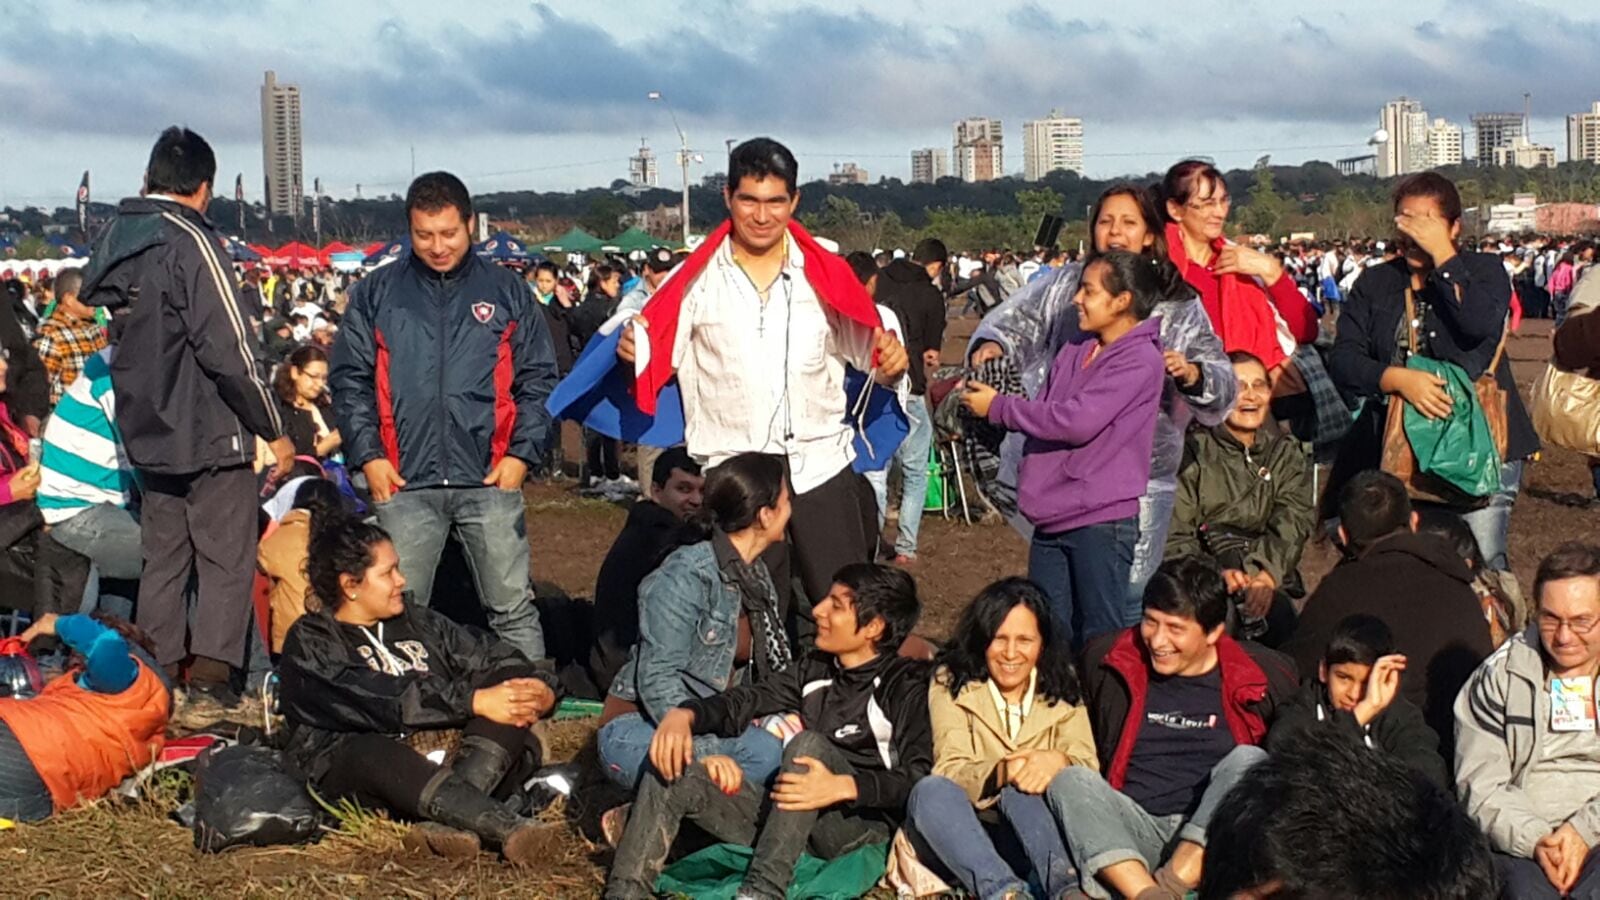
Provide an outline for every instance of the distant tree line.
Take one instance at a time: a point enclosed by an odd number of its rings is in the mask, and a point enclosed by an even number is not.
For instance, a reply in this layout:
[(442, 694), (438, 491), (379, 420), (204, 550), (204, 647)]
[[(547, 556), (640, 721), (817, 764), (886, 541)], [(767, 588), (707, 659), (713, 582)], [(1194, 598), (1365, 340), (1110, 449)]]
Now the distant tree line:
[[(812, 229), (835, 239), (847, 250), (908, 246), (922, 236), (936, 235), (955, 248), (1028, 248), (1042, 214), (1056, 214), (1068, 221), (1060, 242), (1066, 247), (1086, 238), (1088, 208), (1106, 187), (1121, 180), (1147, 186), (1160, 178), (1159, 173), (1115, 179), (1086, 179), (1069, 172), (1055, 172), (1035, 183), (1012, 178), (969, 184), (952, 177), (913, 185), (891, 177), (866, 185), (830, 185), (820, 180), (801, 185), (800, 218)], [(1232, 223), (1239, 231), (1277, 236), (1310, 230), (1322, 238), (1385, 237), (1393, 229), (1388, 197), (1392, 182), (1365, 175), (1343, 176), (1327, 162), (1316, 161), (1294, 166), (1266, 166), (1228, 171), (1225, 175), (1235, 202)], [(616, 184), (568, 192), (510, 191), (475, 196), (475, 207), (495, 219), (522, 222), (524, 239), (543, 240), (575, 225), (604, 238), (619, 232), (624, 214), (680, 204), (681, 192), (664, 188), (627, 193)], [(1553, 169), (1452, 167), (1440, 170), (1458, 184), (1465, 207), (1508, 202), (1515, 193), (1534, 193), (1540, 201), (1600, 203), (1600, 167), (1590, 163), (1564, 163)], [(355, 243), (393, 238), (405, 229), (402, 196), (322, 201), (323, 239)], [(276, 244), (313, 237), (309, 199), (297, 224), (291, 216), (273, 217), (270, 231), (260, 203), (247, 206), (244, 240)], [(75, 211), (64, 206), (48, 213), (37, 209), (4, 209), (11, 223), (0, 228), (15, 235), (40, 235), (47, 225), (74, 226)], [(722, 193), (713, 187), (695, 186), (689, 191), (694, 230), (705, 231), (721, 220), (725, 210)], [(231, 198), (217, 197), (209, 215), (226, 233), (237, 233), (237, 207)], [(115, 209), (109, 204), (93, 203), (90, 220), (105, 220)]]

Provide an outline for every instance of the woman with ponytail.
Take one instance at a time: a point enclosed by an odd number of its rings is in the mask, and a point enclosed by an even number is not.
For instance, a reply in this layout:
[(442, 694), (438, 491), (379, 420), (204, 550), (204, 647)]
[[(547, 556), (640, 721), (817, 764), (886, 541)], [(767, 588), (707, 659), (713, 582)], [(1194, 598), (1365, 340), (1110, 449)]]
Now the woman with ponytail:
[(258, 567), (271, 583), (269, 598), (270, 618), (270, 647), (273, 654), (281, 653), (290, 627), (305, 613), (309, 586), (306, 569), (313, 532), (337, 525), (350, 515), (343, 497), (334, 483), (323, 478), (307, 478), (296, 487), (292, 508), (258, 545)]
[(1065, 344), (1056, 356), (1043, 390), (1033, 399), (998, 394), (993, 387), (968, 379), (962, 401), (972, 414), (1026, 437), (1019, 477), (1019, 508), (1033, 526), (1028, 577), (1047, 591), (1058, 626), (1077, 649), (1094, 637), (1138, 624), (1142, 604), (1130, 597), (1128, 587), (1138, 531), (1139, 500), (1147, 485), (1165, 372), (1159, 322), (1149, 320), (1165, 289), (1159, 259), (1115, 249), (1086, 264), (1074, 302), (1082, 337)]
[[(782, 540), (790, 515), (790, 497), (781, 456), (745, 452), (707, 471), (701, 507), (695, 517), (706, 538), (672, 552), (655, 572), (645, 578), (639, 589), (639, 640), (613, 682), (603, 712), (597, 746), (604, 771), (615, 783), (633, 790), (648, 761), (650, 743), (661, 717), (682, 703), (721, 693), (736, 684), (768, 678), (786, 670), (793, 660), (785, 624), (786, 614), (761, 555), (768, 547)], [(695, 737), (694, 758), (718, 755), (731, 757), (753, 783), (766, 783), (781, 764), (782, 744), (771, 734), (753, 725), (737, 738)]]
[[(1085, 264), (1112, 250), (1130, 251), (1155, 261), (1163, 292), (1151, 315), (1159, 319), (1165, 373), (1147, 486), (1139, 504), (1139, 533), (1130, 570), (1130, 597), (1137, 601), (1162, 560), (1172, 513), (1186, 430), (1194, 421), (1204, 428), (1220, 425), (1233, 405), (1237, 390), (1232, 367), (1197, 295), (1169, 261), (1163, 222), (1151, 192), (1127, 183), (1114, 185), (1101, 194), (1091, 213), (1092, 247)], [(1070, 265), (1059, 273), (1029, 285), (984, 319), (975, 336), (972, 352), (974, 365), (1003, 356), (1017, 365), (1031, 396), (1042, 387), (1043, 378), (1061, 345), (1082, 335), (1070, 299), (1077, 291), (1080, 269)], [(1021, 436), (1007, 439), (1020, 459)]]
[[(407, 605), (398, 557), (388, 534), (377, 526), (325, 512), (313, 513), (306, 571), (310, 587), (307, 610), (288, 632), (279, 666), (283, 711), (288, 723), (288, 752), (323, 795), (382, 807), (405, 818), (424, 822), (406, 836), (407, 847), (449, 857), (476, 857), (483, 841), (498, 846), (508, 862), (534, 864), (548, 848), (552, 827), (519, 816), (504, 803), (542, 761), (529, 727), (552, 712), (561, 690), (553, 674), (537, 668), (510, 644), (492, 634), (461, 626), (429, 608)], [(411, 746), (420, 732), (461, 731), (460, 750), (443, 766)]]

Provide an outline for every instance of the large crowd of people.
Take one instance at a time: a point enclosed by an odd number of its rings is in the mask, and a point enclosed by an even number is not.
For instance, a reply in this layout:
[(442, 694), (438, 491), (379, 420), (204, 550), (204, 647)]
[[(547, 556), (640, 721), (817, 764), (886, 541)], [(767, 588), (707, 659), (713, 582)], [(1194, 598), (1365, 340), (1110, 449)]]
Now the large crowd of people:
[[(510, 269), (472, 253), (470, 191), (446, 171), (417, 176), (406, 195), (410, 253), (364, 273), (236, 270), (207, 217), (217, 162), (203, 137), (174, 126), (154, 144), (140, 196), (122, 201), (84, 268), (8, 289), (0, 308), (0, 578), (43, 676), (0, 703), (0, 817), (33, 822), (101, 795), (151, 761), (174, 714), (260, 703), (285, 721), (282, 750), (318, 791), (417, 822), (405, 845), (417, 852), (538, 864), (557, 827), (529, 817), (524, 787), (544, 756), (532, 729), (574, 691), (603, 700), (595, 741), (604, 777), (632, 800), (605, 813), (606, 897), (652, 897), (684, 823), (752, 850), (739, 897), (786, 897), (803, 853), (830, 860), (875, 847), (902, 896), (957, 891), (980, 897), (1600, 897), (1600, 545), (1569, 542), (1541, 561), (1527, 601), (1510, 574), (1509, 515), (1539, 440), (1503, 347), (1519, 316), (1554, 317), (1557, 366), (1600, 373), (1600, 285), (1593, 244), (1554, 237), (1466, 244), (1457, 189), (1437, 173), (1408, 176), (1394, 188), (1395, 238), (1255, 247), (1230, 240), (1228, 181), (1208, 162), (1180, 161), (1157, 184), (1112, 186), (1092, 209), (1086, 252), (952, 249), (930, 237), (906, 252), (842, 255), (798, 223), (798, 164), (782, 143), (759, 137), (730, 150), (725, 221), (693, 249)], [(919, 635), (919, 525), (937, 445), (949, 440), (973, 450), (978, 494), (1028, 542), (1028, 568), (979, 591), (945, 642)], [(582, 487), (632, 505), (601, 568), (585, 630), (540, 614), (522, 486), (566, 471), (558, 416), (583, 425)], [(1321, 532), (1344, 558), (1308, 592), (1301, 552)], [(975, 310), (981, 318), (961, 359), (944, 359), (946, 319)], [(644, 422), (655, 438), (626, 475), (628, 428)], [(466, 563), (462, 581), (435, 578), (452, 541)]]

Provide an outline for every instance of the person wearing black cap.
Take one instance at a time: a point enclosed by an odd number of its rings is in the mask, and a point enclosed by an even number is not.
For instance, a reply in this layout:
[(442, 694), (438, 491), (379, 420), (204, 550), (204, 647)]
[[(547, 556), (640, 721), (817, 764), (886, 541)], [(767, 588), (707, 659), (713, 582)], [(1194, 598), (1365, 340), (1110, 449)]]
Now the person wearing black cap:
[(634, 288), (624, 295), (618, 306), (618, 312), (625, 311), (636, 313), (641, 310), (650, 297), (676, 266), (679, 260), (668, 247), (655, 247), (646, 254), (642, 276)]
[[(909, 367), (910, 395), (905, 406), (910, 430), (895, 457), (902, 470), (902, 492), (895, 547), (895, 562), (903, 564), (915, 561), (920, 521), (925, 501), (932, 430), (931, 415), (925, 399), (927, 373), (937, 367), (945, 328), (945, 301), (937, 283), (948, 261), (948, 251), (941, 240), (928, 238), (918, 242), (909, 259), (895, 259), (878, 274), (875, 301), (893, 311), (904, 328), (902, 339), (913, 364)], [(880, 530), (887, 511), (887, 469), (868, 474), (877, 496)]]

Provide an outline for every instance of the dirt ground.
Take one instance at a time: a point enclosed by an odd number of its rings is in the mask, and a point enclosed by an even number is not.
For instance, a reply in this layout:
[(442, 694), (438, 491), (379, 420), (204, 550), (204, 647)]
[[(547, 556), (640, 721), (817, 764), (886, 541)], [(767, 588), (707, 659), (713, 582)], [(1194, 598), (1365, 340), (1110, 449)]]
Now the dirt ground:
[[(546, 812), (564, 830), (546, 865), (530, 871), (512, 871), (487, 854), (470, 863), (448, 863), (407, 855), (400, 847), (401, 827), (369, 816), (346, 821), (313, 846), (237, 851), (211, 856), (194, 851), (190, 832), (166, 820), (182, 788), (167, 787), (140, 804), (101, 803), (42, 824), (0, 833), (0, 854), (6, 881), (0, 893), (9, 896), (262, 897), (285, 896), (402, 897), (585, 897), (598, 895), (609, 854), (592, 842), (599, 812), (622, 798), (600, 783), (594, 759), (592, 721), (555, 722), (548, 737), (553, 758), (579, 761), (587, 775), (574, 801)], [(1025, 544), (1005, 525), (969, 525), (931, 515), (925, 521), (915, 573), (926, 604), (920, 631), (938, 640), (947, 637), (962, 606), (982, 586), (999, 577), (1026, 571)], [(567, 486), (535, 485), (526, 490), (536, 576), (573, 596), (589, 595), (602, 557), (625, 518), (621, 507), (579, 497)], [(1600, 537), (1600, 513), (1587, 502), (1592, 495), (1587, 467), (1579, 456), (1556, 449), (1529, 466), (1511, 521), (1511, 560), (1525, 590), (1530, 588), (1538, 559), (1564, 540)], [(1523, 389), (1538, 375), (1549, 352), (1548, 322), (1528, 322), (1508, 347)], [(1327, 543), (1312, 541), (1302, 567), (1309, 586), (1314, 586), (1334, 561)], [(971, 322), (953, 322), (947, 356), (958, 357)]]

